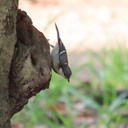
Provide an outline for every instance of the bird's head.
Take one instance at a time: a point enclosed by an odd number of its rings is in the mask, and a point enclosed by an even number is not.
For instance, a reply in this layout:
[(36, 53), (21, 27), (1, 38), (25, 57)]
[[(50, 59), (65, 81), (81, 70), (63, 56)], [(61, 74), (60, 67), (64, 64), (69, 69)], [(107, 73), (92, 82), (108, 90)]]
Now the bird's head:
[(63, 64), (62, 69), (64, 76), (68, 81), (69, 82), (70, 82), (70, 78), (72, 74), (72, 72), (69, 66), (68, 65), (64, 65)]

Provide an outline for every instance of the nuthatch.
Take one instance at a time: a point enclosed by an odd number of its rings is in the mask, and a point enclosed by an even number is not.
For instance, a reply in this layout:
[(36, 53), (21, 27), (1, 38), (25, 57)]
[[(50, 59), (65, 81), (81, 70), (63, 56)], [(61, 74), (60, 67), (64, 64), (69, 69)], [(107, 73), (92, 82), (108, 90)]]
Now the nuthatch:
[(67, 52), (65, 47), (61, 40), (59, 33), (59, 31), (57, 26), (55, 23), (55, 27), (57, 32), (57, 37), (58, 41), (56, 45), (51, 47), (53, 47), (53, 48), (51, 52), (52, 62), (52, 67), (54, 71), (58, 74), (59, 74), (68, 80), (69, 83), (70, 81), (70, 77), (72, 73), (70, 67), (68, 65), (68, 61)]

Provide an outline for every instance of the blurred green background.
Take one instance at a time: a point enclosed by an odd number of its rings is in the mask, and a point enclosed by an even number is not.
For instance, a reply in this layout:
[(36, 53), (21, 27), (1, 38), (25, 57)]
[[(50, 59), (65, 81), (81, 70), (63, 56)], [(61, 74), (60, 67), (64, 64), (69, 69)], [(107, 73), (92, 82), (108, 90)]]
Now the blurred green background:
[(52, 72), (52, 77), (49, 89), (42, 91), (30, 99), (28, 104), (24, 106), (23, 110), (15, 115), (12, 120), (12, 128), (127, 128), (128, 126), (128, 93), (127, 89), (128, 83), (128, 50), (127, 46), (128, 40), (128, 17), (127, 13), (128, 1), (126, 0), (78, 0), (64, 0), (66, 1), (58, 0), (21, 0), (19, 6), (19, 8), (26, 11), (33, 21), (34, 26), (44, 33), (47, 38), (50, 40), (51, 45), (56, 43), (56, 34), (54, 26), (55, 21), (58, 25), (62, 39), (68, 51), (69, 59), (69, 64), (73, 72), (70, 83), (60, 76)]

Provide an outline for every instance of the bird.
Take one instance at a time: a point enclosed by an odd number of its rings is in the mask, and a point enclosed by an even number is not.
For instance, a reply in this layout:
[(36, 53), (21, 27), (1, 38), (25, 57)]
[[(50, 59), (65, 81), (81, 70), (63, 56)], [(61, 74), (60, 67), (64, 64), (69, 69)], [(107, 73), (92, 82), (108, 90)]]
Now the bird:
[(68, 60), (67, 51), (60, 37), (59, 30), (55, 22), (55, 26), (57, 33), (57, 42), (55, 46), (51, 45), (49, 45), (53, 48), (51, 52), (52, 62), (52, 69), (58, 74), (67, 79), (68, 82), (70, 82), (70, 78), (72, 74), (72, 72), (68, 64)]

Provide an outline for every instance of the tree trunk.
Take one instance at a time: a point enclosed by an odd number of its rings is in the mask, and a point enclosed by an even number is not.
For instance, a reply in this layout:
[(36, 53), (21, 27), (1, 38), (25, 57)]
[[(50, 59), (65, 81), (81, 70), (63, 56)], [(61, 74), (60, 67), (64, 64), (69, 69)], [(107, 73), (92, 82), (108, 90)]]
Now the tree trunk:
[(51, 77), (51, 61), (49, 44), (47, 40), (44, 35), (35, 28), (32, 24), (32, 22), (28, 15), (24, 11), (18, 10), (17, 11), (18, 0), (4, 0), (0, 1), (0, 128), (10, 128), (10, 120), (13, 115), (22, 109), (24, 105), (28, 102), (28, 99), (40, 91), (40, 90), (48, 88)]
[(17, 0), (3, 0), (1, 1), (0, 2), (0, 128), (9, 128), (10, 126), (9, 112), (10, 107), (9, 98), (9, 80), (8, 78), (10, 69), (11, 59), (13, 55), (14, 50), (14, 46), (16, 42), (16, 22), (17, 4)]

